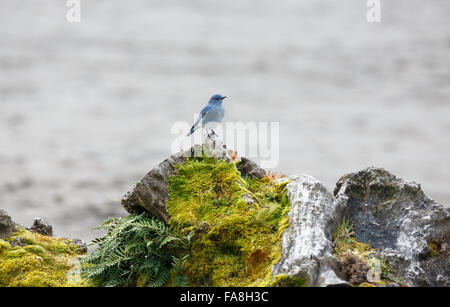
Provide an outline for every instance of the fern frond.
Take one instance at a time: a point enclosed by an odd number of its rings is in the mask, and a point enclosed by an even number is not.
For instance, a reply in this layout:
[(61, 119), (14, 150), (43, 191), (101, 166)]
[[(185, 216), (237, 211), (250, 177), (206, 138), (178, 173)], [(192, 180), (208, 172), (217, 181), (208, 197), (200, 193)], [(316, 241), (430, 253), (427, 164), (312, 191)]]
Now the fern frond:
[(160, 287), (164, 285), (168, 280), (170, 276), (170, 271), (168, 270), (160, 270), (154, 279), (149, 281), (147, 285), (149, 287)]
[(103, 238), (94, 239), (92, 243), (98, 245), (97, 249), (80, 261), (82, 265), (81, 273), (83, 277), (92, 279), (102, 286), (114, 287), (121, 286), (135, 286), (139, 275), (140, 282), (152, 287), (164, 285), (169, 280), (171, 271), (175, 269), (177, 275), (174, 281), (176, 285), (186, 284), (185, 278), (179, 274), (183, 269), (186, 258), (179, 255), (186, 252), (188, 244), (192, 235), (185, 237), (175, 236), (165, 223), (153, 217), (149, 217), (144, 214), (132, 214), (126, 217), (108, 219), (97, 228), (107, 229), (106, 234)]

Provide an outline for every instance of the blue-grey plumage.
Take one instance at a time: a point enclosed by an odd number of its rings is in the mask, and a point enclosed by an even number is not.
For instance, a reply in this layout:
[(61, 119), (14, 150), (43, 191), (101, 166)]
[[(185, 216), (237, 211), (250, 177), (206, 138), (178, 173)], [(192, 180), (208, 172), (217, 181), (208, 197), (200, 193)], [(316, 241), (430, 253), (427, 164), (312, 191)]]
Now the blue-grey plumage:
[(221, 95), (217, 94), (211, 97), (206, 107), (202, 109), (199, 116), (190, 130), (187, 135), (188, 137), (195, 132), (200, 127), (211, 130), (214, 133), (213, 129), (219, 125), (222, 121), (225, 113), (222, 103), (226, 96)]

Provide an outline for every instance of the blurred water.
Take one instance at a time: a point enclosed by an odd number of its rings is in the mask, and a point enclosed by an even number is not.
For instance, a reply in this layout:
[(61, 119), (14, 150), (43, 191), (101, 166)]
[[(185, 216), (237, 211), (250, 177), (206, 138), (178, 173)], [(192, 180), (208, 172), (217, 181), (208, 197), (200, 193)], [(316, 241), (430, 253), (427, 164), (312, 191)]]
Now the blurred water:
[(148, 170), (168, 156), (173, 137), (170, 132), (172, 121), (192, 121), (192, 113), (198, 111), (212, 94), (218, 92), (231, 96), (226, 115), (226, 121), (279, 121), (281, 130), (279, 171), (289, 174), (307, 173), (323, 181), (331, 191), (340, 175), (372, 165), (384, 167), (403, 178), (420, 182), (424, 190), (438, 202), (450, 204), (450, 56), (450, 2), (446, 0), (423, 1), (415, 0), (382, 1), (382, 24), (369, 24), (366, 20), (366, 1), (349, 0), (291, 1), (186, 1), (112, 0), (82, 1), (82, 23), (73, 25), (67, 22), (65, 1), (0, 0), (0, 206), (21, 224), (30, 225), (34, 216), (44, 216), (53, 224), (57, 235), (91, 239), (90, 228), (100, 223), (105, 217), (125, 214), (118, 201)]

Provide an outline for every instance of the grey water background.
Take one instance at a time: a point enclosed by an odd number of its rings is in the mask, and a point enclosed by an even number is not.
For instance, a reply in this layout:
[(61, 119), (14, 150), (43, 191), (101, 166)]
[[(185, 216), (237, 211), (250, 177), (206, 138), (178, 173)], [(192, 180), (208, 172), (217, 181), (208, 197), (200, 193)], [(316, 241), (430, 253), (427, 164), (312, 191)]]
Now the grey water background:
[(19, 224), (30, 225), (35, 216), (45, 217), (53, 226), (56, 235), (89, 239), (95, 235), (90, 229), (107, 217), (127, 214), (118, 203), (125, 192), (150, 169), (169, 155), (172, 141), (171, 126), (174, 121), (192, 121), (193, 112), (198, 112), (212, 94), (221, 93), (231, 97), (226, 106), (226, 121), (280, 121), (280, 162), (276, 170), (288, 174), (307, 173), (324, 182), (331, 192), (340, 176), (372, 165), (384, 167), (400, 177), (421, 183), (425, 192), (439, 203), (450, 205), (450, 1), (382, 0), (382, 23), (368, 23), (366, 1), (349, 0), (283, 1), (218, 1), (82, 0), (81, 23), (67, 23), (65, 0), (0, 0), (0, 208), (5, 209)]

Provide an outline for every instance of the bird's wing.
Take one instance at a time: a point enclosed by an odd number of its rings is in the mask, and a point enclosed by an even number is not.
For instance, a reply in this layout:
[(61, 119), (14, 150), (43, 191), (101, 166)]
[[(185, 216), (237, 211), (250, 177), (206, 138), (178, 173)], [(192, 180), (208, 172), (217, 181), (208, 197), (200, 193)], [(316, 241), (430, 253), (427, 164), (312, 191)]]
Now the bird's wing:
[(209, 105), (202, 109), (202, 110), (199, 116), (194, 125), (194, 126), (198, 125), (198, 124), (202, 118), (204, 118), (208, 112), (213, 108)]
[(209, 105), (202, 109), (199, 115), (199, 116), (190, 130), (188, 134), (188, 136), (192, 134), (196, 129), (196, 128), (201, 120), (201, 119), (213, 108)]

